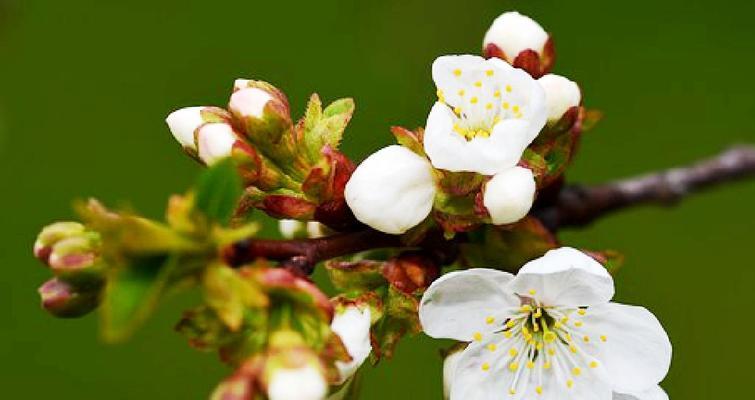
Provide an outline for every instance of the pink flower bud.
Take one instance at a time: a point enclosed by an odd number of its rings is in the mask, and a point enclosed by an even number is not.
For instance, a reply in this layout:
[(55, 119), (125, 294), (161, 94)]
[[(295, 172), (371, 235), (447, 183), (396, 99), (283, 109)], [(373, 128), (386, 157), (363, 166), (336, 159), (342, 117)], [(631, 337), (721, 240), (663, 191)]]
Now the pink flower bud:
[(238, 138), (232, 127), (226, 123), (210, 123), (202, 126), (198, 132), (198, 154), (200, 159), (207, 165), (211, 165), (222, 159), (230, 156), (234, 145)]

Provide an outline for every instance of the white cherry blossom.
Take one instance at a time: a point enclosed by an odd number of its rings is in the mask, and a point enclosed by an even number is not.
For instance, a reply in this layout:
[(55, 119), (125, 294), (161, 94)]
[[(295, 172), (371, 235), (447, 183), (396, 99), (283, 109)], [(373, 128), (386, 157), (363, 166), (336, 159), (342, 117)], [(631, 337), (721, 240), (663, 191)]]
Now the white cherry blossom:
[(521, 167), (513, 167), (494, 175), (492, 179), (486, 183), (483, 198), (483, 203), (490, 215), (492, 224), (507, 224), (516, 222), (523, 218), (530, 210), (534, 200), (536, 191), (536, 183), (533, 174), (529, 169)]
[(335, 315), (331, 324), (331, 328), (341, 339), (352, 360), (348, 362), (335, 361), (340, 374), (340, 379), (339, 384), (344, 382), (353, 375), (369, 355), (372, 349), (370, 339), (371, 314), (370, 309), (367, 305), (362, 307), (355, 305), (350, 305), (339, 311)]
[(548, 40), (549, 36), (543, 28), (534, 20), (517, 12), (506, 12), (495, 19), (491, 26), (485, 35), (483, 46), (493, 44), (503, 51), (508, 61), (513, 62), (520, 52), (530, 49), (542, 56), (545, 45)]
[(571, 108), (579, 105), (581, 101), (581, 92), (579, 86), (574, 82), (562, 76), (552, 74), (548, 74), (538, 79), (538, 83), (543, 87), (546, 95), (546, 101), (548, 112), (548, 122), (557, 122)]
[(671, 347), (668, 337), (655, 316), (644, 308), (609, 302), (614, 293), (613, 279), (601, 265), (580, 251), (569, 248), (560, 248), (524, 265), (517, 276), (491, 269), (473, 269), (449, 273), (434, 282), (422, 297), (419, 314), (423, 328), (428, 335), (438, 338), (449, 338), (471, 343), (463, 352), (454, 373), (450, 398), (454, 400), (522, 399), (571, 400), (611, 400), (615, 393), (626, 393), (640, 400), (652, 400), (658, 393), (657, 384), (664, 378), (670, 365)]
[(424, 148), (434, 167), (451, 171), (466, 171), (489, 175), (493, 175), (516, 165), (527, 146), (534, 140), (545, 124), (546, 116), (545, 94), (541, 86), (526, 72), (516, 68), (497, 58), (486, 60), (481, 57), (469, 55), (441, 56), (432, 65), (432, 75), (437, 88), (438, 100), (432, 108), (427, 121), (424, 139)]

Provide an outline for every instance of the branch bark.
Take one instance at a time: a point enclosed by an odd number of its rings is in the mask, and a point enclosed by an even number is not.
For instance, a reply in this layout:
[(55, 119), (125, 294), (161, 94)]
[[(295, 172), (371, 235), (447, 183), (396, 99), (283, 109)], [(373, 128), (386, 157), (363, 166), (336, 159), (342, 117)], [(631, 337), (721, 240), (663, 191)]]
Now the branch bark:
[[(736, 180), (755, 177), (755, 146), (738, 146), (711, 158), (686, 166), (594, 186), (570, 185), (562, 188), (551, 204), (542, 205), (531, 212), (553, 232), (566, 227), (583, 227), (604, 216), (622, 209), (645, 204), (673, 205), (693, 193)], [(403, 247), (399, 236), (389, 235), (368, 228), (359, 231), (344, 233), (317, 239), (283, 240), (251, 239), (241, 241), (226, 249), (224, 256), (228, 264), (236, 266), (261, 258), (278, 261), (284, 266), (302, 274), (309, 274), (317, 262), (372, 249)], [(440, 235), (429, 235), (425, 241), (417, 246), (433, 253), (447, 255), (453, 253), (454, 243), (443, 240)]]

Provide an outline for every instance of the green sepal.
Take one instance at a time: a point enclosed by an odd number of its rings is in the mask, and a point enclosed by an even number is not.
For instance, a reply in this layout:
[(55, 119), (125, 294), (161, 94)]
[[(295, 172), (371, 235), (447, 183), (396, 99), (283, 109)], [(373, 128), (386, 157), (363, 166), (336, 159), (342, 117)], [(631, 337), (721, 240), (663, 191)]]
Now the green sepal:
[(373, 362), (383, 358), (391, 358), (400, 339), (407, 334), (414, 335), (422, 331), (419, 320), (418, 313), (419, 301), (415, 296), (406, 294), (390, 286), (384, 296), (383, 307), (383, 316), (373, 328), (374, 337), (378, 347), (373, 352)]
[(219, 223), (223, 225), (227, 225), (233, 215), (234, 211), (243, 192), (241, 180), (235, 164), (232, 159), (228, 158), (220, 161), (202, 173), (196, 185), (195, 204), (196, 209), (201, 212), (211, 221)]
[(213, 263), (206, 268), (202, 277), (202, 284), (206, 304), (216, 312), (220, 320), (232, 331), (238, 331), (241, 327), (244, 317), (245, 310), (249, 308), (259, 308), (266, 307), (269, 303), (267, 296), (262, 292), (259, 286), (252, 281), (243, 277), (230, 267), (220, 263)]

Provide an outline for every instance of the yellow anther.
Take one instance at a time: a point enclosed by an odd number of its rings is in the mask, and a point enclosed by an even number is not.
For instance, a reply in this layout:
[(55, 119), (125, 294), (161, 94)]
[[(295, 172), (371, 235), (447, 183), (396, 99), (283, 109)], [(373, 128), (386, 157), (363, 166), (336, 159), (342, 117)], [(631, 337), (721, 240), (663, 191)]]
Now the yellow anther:
[(500, 122), (501, 120), (500, 116), (496, 115), (493, 120), (493, 123), (494, 125)]
[(554, 332), (548, 331), (543, 334), (543, 338), (545, 342), (550, 343), (551, 343), (556, 340), (557, 336)]
[(512, 92), (513, 89), (512, 89), (511, 85), (506, 85), (505, 89), (507, 93), (508, 91), (509, 93)]
[(513, 372), (518, 370), (519, 366), (517, 362), (513, 362), (509, 364), (509, 370)]
[(579, 309), (578, 312), (579, 315), (584, 316), (586, 314), (586, 310), (584, 309)]
[(508, 339), (512, 338), (513, 335), (511, 331), (505, 331), (504, 333), (504, 337)]
[(543, 369), (547, 370), (551, 368), (551, 363), (550, 361), (546, 361), (543, 365)]
[(460, 89), (458, 92), (458, 94), (461, 98), (462, 97), (465, 95), (465, 91), (464, 89)]
[(455, 69), (454, 68), (453, 73), (456, 77), (460, 77), (462, 73), (461, 69)]
[(509, 390), (509, 394), (513, 396), (514, 395), (516, 394), (516, 390), (514, 388), (510, 388)]
[(566, 324), (568, 321), (569, 320), (568, 317), (563, 317), (560, 322), (564, 324)]
[(495, 351), (497, 347), (496, 344), (491, 343), (491, 344), (488, 345), (489, 352), (490, 351), (492, 352)]
[(601, 334), (600, 339), (602, 342), (606, 342), (607, 340), (607, 336), (603, 335), (602, 336)]
[(528, 328), (526, 326), (522, 326), (522, 332), (525, 337), (530, 336), (532, 336), (531, 335)]
[(437, 89), (436, 93), (437, 97), (442, 98), (443, 96), (443, 91), (441, 89)]
[(569, 348), (570, 352), (577, 354), (575, 353), (577, 353), (577, 349), (574, 345), (570, 345)]
[(532, 307), (528, 304), (527, 304), (520, 306), (520, 311), (524, 313), (527, 313), (532, 311)]
[(536, 349), (539, 351), (542, 350), (543, 346), (543, 343), (542, 342), (538, 342), (536, 345)]
[(478, 98), (477, 97), (473, 97), (470, 99), (470, 103), (472, 104), (476, 104), (478, 102)]
[(486, 75), (489, 76), (489, 77), (494, 75), (494, 70), (490, 69), (488, 70), (486, 70)]
[(534, 332), (539, 332), (540, 328), (538, 323), (537, 322), (533, 322), (533, 328)]
[(501, 93), (500, 90), (496, 90), (493, 95), (494, 95), (495, 98), (499, 98), (501, 97)]
[(512, 347), (509, 351), (510, 356), (513, 357), (517, 356), (518, 354), (518, 353), (517, 349), (513, 348)]
[(578, 376), (581, 374), (581, 369), (577, 367), (574, 367), (572, 370), (573, 375)]
[(590, 340), (589, 336), (584, 336), (583, 339), (584, 342), (587, 343), (590, 341)]
[(596, 361), (592, 361), (591, 363), (590, 361), (590, 365), (589, 363), (590, 368), (596, 368), (598, 367), (598, 363)]
[(559, 321), (555, 321), (553, 326), (555, 330), (556, 329), (560, 329), (563, 326), (561, 322)]
[(503, 102), (502, 104), (502, 108), (508, 110), (510, 106), (511, 105), (507, 102)]
[(491, 103), (487, 103), (485, 107), (487, 110), (491, 110), (493, 108), (493, 104)]
[(568, 388), (572, 388), (574, 384), (573, 380), (570, 379), (566, 381), (566, 384)]
[[(514, 105), (512, 108), (512, 111), (515, 113), (519, 113), (520, 111), (520, 107), (518, 105)], [(533, 294), (535, 293), (530, 293)]]
[(533, 369), (535, 365), (533, 361), (529, 360), (531, 361), (527, 361), (526, 366), (527, 369)]
[(484, 371), (488, 371), (490, 369), (490, 365), (487, 363), (483, 363), (481, 367), (482, 370)]
[(550, 347), (547, 351), (550, 356), (555, 356), (556, 352), (555, 353), (555, 349), (551, 348)]
[(459, 115), (463, 112), (462, 111), (461, 107), (457, 107), (459, 106), (455, 107), (454, 108), (453, 110), (455, 114)]
[(577, 327), (581, 327), (583, 324), (583, 322), (581, 321), (577, 321), (573, 324)]
[(493, 324), (495, 320), (496, 319), (492, 316), (488, 316), (486, 319), (486, 323), (489, 324)]
[[(534, 296), (536, 294), (536, 290), (534, 289), (530, 289), (528, 292), (529, 294)], [(515, 110), (513, 111), (516, 111), (517, 106), (514, 106)]]
[(509, 319), (506, 324), (507, 327), (511, 328), (515, 326), (517, 322), (516, 320), (510, 319)]
[(479, 88), (480, 87), (482, 86), (482, 82), (480, 81), (476, 81), (475, 83), (474, 81), (474, 86)]
[(539, 396), (540, 395), (543, 393), (543, 388), (541, 386), (537, 386), (535, 389), (535, 390)]
[(542, 310), (543, 309), (539, 308), (535, 311), (534, 316), (536, 318), (540, 318), (542, 315)]
[(475, 332), (473, 336), (474, 340), (477, 341), (481, 341), (482, 339), (482, 334), (479, 332)]

